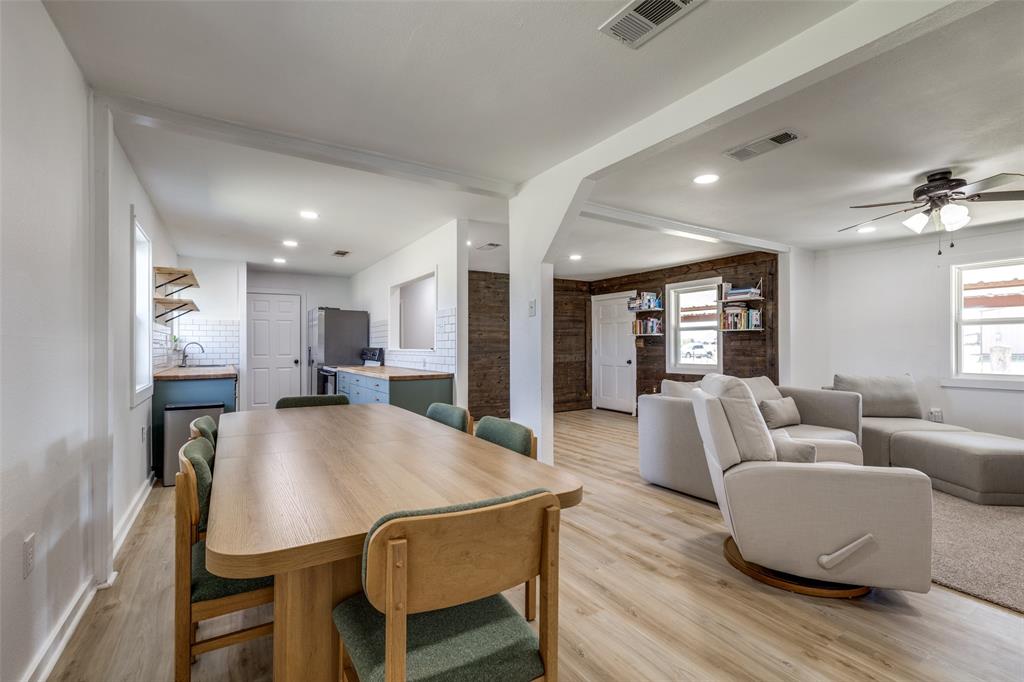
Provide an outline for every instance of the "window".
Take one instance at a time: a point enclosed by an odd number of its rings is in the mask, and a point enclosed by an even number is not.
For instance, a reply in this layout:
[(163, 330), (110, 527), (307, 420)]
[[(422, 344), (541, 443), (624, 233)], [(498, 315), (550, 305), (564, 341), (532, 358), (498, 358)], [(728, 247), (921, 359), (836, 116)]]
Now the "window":
[(135, 218), (132, 210), (132, 239), (131, 262), (132, 292), (132, 341), (131, 346), (132, 408), (152, 396), (153, 387), (152, 370), (152, 335), (153, 313), (152, 244), (148, 236)]
[(1024, 259), (958, 266), (954, 266), (954, 343), (955, 367), (957, 376), (969, 377), (973, 375), (999, 378), (1024, 377)]
[(667, 285), (665, 298), (667, 315), (666, 372), (673, 374), (691, 374), (702, 375), (710, 373), (722, 372), (722, 359), (720, 341), (717, 296), (717, 286), (721, 281), (720, 277)]
[(404, 349), (431, 350), (435, 347), (436, 301), (436, 276), (431, 273), (392, 288), (392, 319), (397, 319), (398, 323), (391, 333), (390, 344), (392, 348)]

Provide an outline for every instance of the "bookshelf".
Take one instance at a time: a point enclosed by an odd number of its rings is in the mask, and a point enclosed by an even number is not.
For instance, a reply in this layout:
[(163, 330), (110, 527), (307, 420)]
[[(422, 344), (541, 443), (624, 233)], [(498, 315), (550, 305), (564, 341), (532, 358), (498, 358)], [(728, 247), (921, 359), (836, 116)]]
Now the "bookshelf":
[(732, 283), (724, 282), (718, 285), (717, 296), (717, 303), (719, 307), (719, 331), (724, 333), (745, 332), (763, 332), (765, 328), (763, 302), (766, 300), (763, 295), (763, 278), (758, 281), (757, 286), (743, 287), (735, 287)]
[(640, 292), (634, 297), (630, 298), (627, 302), (627, 310), (640, 316), (635, 319), (632, 326), (633, 337), (659, 337), (664, 335), (664, 324), (660, 314), (664, 311), (664, 306), (661, 292)]

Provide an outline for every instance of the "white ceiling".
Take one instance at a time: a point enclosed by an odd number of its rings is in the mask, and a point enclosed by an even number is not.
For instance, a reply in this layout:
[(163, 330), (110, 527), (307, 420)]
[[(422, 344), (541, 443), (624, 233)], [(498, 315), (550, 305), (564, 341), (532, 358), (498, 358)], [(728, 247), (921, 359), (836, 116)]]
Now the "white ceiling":
[[(545, 262), (553, 263), (555, 277), (589, 281), (705, 260), (748, 251), (750, 248), (722, 242), (714, 243), (676, 236), (584, 217), (580, 217), (561, 228), (549, 250)], [(578, 262), (568, 259), (571, 254), (583, 256)]]
[(590, 146), (842, 9), (849, 2), (788, 0), (736, 0), (707, 2), (636, 52), (596, 31), (624, 0), (557, 2), (46, 2), (48, 10), (90, 83), (102, 91), (137, 97), (183, 111), (500, 179), (520, 182)]
[[(119, 121), (114, 130), (170, 233), (180, 255), (243, 260), (257, 266), (321, 274), (351, 275), (457, 217), (500, 223), (507, 223), (506, 200), (443, 189), (430, 185), (363, 172)], [(297, 214), (305, 208), (318, 211), (321, 219), (307, 222)], [(281, 243), (285, 238), (298, 240), (298, 248), (286, 248)], [(331, 255), (336, 248), (352, 251), (345, 259)], [(287, 259), (285, 266), (274, 266), (274, 256)]]
[[(878, 222), (875, 234), (837, 233), (837, 229), (887, 213), (885, 209), (849, 209), (856, 204), (909, 200), (924, 171), (951, 166), (957, 176), (972, 181), (1003, 172), (1024, 173), (1024, 2), (1001, 2), (714, 130), (644, 162), (600, 180), (590, 198), (594, 201), (742, 234), (812, 248), (826, 248), (913, 235), (894, 217)], [(723, 151), (785, 128), (793, 128), (806, 138), (742, 163), (723, 156)], [(973, 226), (1024, 218), (1024, 202), (970, 204)], [(693, 185), (694, 176), (711, 171), (722, 176), (717, 185)], [(1023, 182), (998, 189), (1024, 189)]]

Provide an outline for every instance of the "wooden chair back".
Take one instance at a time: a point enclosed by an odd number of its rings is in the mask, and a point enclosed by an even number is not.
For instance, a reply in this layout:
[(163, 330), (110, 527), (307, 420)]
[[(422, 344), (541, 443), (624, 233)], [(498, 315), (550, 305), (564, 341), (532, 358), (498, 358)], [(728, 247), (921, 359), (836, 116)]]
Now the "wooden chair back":
[(189, 551), (192, 544), (198, 540), (198, 532), (200, 516), (198, 492), (198, 483), (196, 473), (193, 465), (184, 454), (185, 446), (183, 445), (178, 454), (179, 464), (179, 472), (175, 475), (176, 498), (176, 518), (187, 525), (190, 530), (189, 535), (191, 539), (189, 546)]
[(385, 521), (370, 533), (365, 549), (364, 590), (371, 604), (386, 615), (385, 679), (389, 682), (406, 680), (407, 617), (411, 614), (451, 607), (489, 596), (540, 577), (539, 651), (545, 667), (545, 681), (557, 681), (559, 501), (551, 492), (541, 491), (526, 497), (475, 508), (402, 516)]

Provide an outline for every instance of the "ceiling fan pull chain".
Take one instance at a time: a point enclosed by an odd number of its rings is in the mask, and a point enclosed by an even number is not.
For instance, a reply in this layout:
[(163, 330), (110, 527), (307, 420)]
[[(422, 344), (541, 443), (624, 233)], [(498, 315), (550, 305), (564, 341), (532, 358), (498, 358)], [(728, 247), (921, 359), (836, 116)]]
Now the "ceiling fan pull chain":
[(939, 246), (938, 250), (937, 255), (940, 256), (943, 254), (941, 246), (942, 242), (942, 235), (943, 234), (939, 233)]

